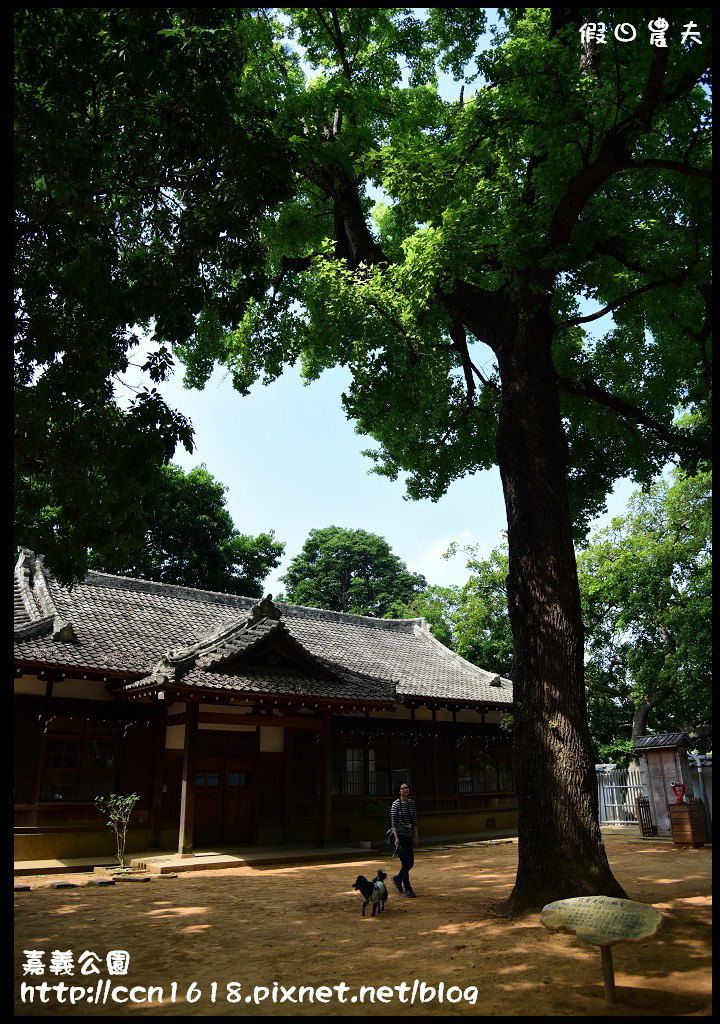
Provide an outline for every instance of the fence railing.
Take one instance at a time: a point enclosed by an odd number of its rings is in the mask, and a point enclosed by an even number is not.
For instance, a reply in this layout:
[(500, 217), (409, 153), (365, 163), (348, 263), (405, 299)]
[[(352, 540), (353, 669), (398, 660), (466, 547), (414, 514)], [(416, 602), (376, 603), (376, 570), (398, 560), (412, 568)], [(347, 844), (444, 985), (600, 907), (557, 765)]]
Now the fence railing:
[(638, 823), (636, 800), (643, 795), (640, 771), (632, 768), (627, 770), (618, 769), (597, 773), (599, 808), (599, 820), (601, 825), (622, 824), (634, 824)]
[(363, 771), (349, 771), (345, 770), (333, 773), (333, 796), (342, 797), (356, 797), (368, 795), (373, 796), (387, 797), (394, 796), (398, 787), (403, 781), (411, 785), (411, 772), (407, 769), (393, 769), (389, 770), (368, 772), (367, 782)]
[(491, 766), (485, 769), (469, 770), (458, 778), (458, 789), (460, 794), (475, 794), (505, 792), (513, 792), (513, 786), (512, 773), (508, 766), (498, 768)]

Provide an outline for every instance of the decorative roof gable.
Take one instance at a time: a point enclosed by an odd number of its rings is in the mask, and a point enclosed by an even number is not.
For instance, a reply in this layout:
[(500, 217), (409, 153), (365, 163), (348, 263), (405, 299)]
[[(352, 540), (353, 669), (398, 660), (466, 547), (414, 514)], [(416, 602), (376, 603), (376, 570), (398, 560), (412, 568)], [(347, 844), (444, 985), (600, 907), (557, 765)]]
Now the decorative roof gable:
[(225, 674), (233, 674), (234, 668), (260, 667), (290, 670), (300, 670), (311, 674), (328, 675), (328, 670), (319, 660), (310, 654), (281, 621), (260, 619), (256, 624), (249, 623), (239, 631), (234, 641), (227, 641), (197, 658), (197, 666), (207, 671), (221, 671)]
[(396, 698), (394, 682), (350, 670), (341, 664), (333, 663), (312, 653), (290, 631), (281, 618), (282, 613), (269, 596), (251, 608), (249, 615), (222, 629), (209, 632), (189, 647), (169, 652), (161, 658), (147, 677), (119, 688), (126, 693), (149, 692), (167, 688), (218, 690), (252, 693), (270, 693), (287, 696), (312, 696), (327, 699), (348, 700), (367, 699), (387, 705)]

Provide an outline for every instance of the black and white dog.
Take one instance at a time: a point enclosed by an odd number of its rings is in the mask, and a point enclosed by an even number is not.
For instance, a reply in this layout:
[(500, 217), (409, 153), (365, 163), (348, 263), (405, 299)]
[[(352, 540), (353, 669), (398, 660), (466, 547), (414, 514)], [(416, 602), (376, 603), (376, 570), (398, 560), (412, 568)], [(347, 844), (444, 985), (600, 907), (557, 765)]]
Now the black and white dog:
[(372, 902), (372, 911), (371, 916), (375, 916), (377, 911), (383, 912), (385, 903), (388, 897), (388, 892), (384, 882), (388, 875), (381, 868), (374, 879), (370, 881), (363, 875), (358, 876), (352, 888), (361, 892), (363, 899), (361, 914), (365, 917), (365, 911), (368, 903)]

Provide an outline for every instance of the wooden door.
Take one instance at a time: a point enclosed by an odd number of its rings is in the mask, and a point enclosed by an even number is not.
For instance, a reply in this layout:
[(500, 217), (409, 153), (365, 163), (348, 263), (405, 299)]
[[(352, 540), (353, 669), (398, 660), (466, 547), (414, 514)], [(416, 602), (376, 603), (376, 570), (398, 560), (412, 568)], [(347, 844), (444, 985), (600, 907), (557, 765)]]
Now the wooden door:
[(253, 759), (228, 756), (225, 760), (224, 770), (223, 819), (223, 842), (228, 844), (253, 842), (253, 801), (255, 764)]
[(195, 802), (194, 841), (196, 845), (229, 845), (253, 842), (253, 825), (254, 759), (227, 755), (227, 756), (198, 758), (195, 779)]
[(224, 760), (220, 758), (198, 758), (195, 777), (194, 840), (195, 845), (220, 844), (223, 840), (222, 828), (223, 812), (223, 798)]
[(674, 749), (665, 749), (655, 750), (649, 749), (645, 751), (651, 798), (653, 805), (654, 815), (659, 835), (671, 835), (671, 830), (668, 805), (676, 800), (671, 788), (672, 781), (681, 781), (681, 777), (676, 760)]

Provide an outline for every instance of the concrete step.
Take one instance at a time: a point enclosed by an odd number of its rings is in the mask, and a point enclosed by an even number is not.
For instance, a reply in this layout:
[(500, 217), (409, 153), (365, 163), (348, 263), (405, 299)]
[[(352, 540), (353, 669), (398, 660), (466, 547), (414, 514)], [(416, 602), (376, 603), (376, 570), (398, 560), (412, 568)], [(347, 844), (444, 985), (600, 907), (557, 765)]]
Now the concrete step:
[(23, 861), (14, 861), (14, 872), (15, 876), (83, 872), (92, 872), (96, 866), (106, 866), (111, 867), (117, 865), (117, 859), (113, 856), (108, 857), (96, 856), (97, 857), (54, 859)]
[[(327, 863), (347, 861), (378, 861), (382, 864), (392, 856), (392, 848), (381, 842), (375, 842), (369, 847), (358, 843), (317, 847), (289, 844), (269, 846), (220, 847), (213, 849), (199, 849), (188, 855), (182, 855), (173, 850), (128, 854), (125, 859), (127, 866), (140, 868), (150, 874), (163, 875), (182, 872), (223, 869), (241, 866), (290, 866), (300, 863)], [(104, 871), (118, 865), (115, 857), (95, 857), (15, 862), (14, 875), (53, 874), (76, 872), (91, 872), (98, 868)], [(516, 831), (498, 832), (480, 835), (472, 834), (429, 838), (422, 842), (416, 853), (444, 847), (515, 841)]]

